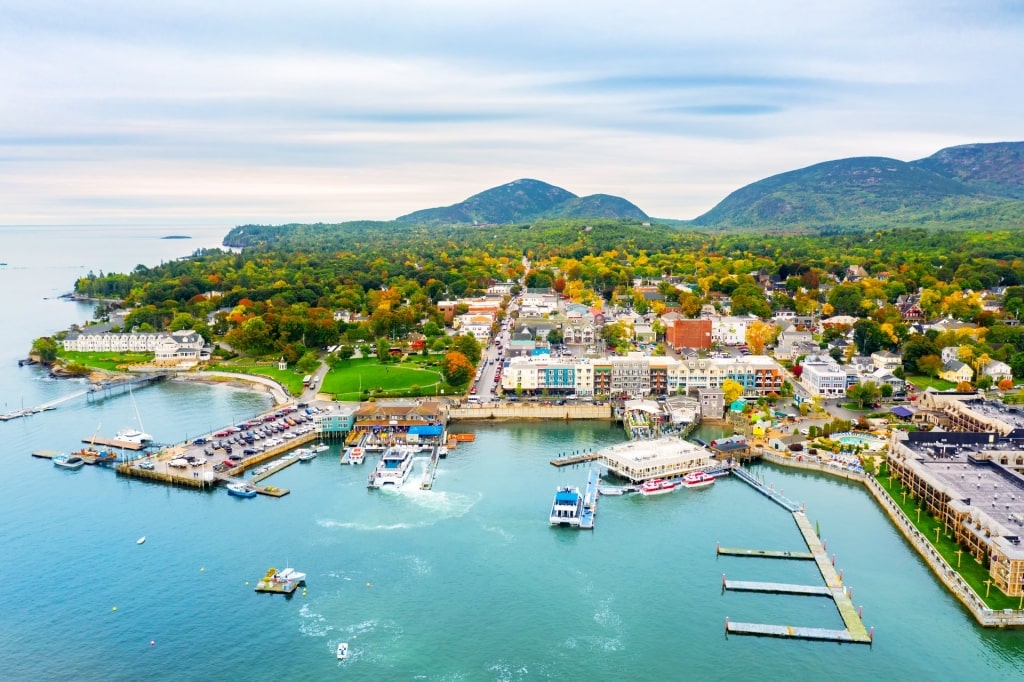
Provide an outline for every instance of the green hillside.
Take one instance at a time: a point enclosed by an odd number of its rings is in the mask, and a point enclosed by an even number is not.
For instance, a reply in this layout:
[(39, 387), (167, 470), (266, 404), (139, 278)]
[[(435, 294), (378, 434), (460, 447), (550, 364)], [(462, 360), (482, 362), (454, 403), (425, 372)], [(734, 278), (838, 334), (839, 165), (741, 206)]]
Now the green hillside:
[(945, 149), (927, 158), (910, 163), (883, 157), (860, 157), (827, 162), (769, 177), (734, 191), (711, 210), (691, 222), (695, 226), (720, 229), (797, 230), (815, 231), (871, 229), (918, 226), (953, 228), (984, 227), (995, 229), (1020, 229), (1024, 224), (1024, 143), (974, 144)]

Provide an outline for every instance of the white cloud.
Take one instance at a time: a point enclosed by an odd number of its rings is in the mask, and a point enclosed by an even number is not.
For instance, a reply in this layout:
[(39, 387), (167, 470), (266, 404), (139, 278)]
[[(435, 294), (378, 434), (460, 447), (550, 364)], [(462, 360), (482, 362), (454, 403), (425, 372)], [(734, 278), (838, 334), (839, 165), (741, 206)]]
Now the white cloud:
[(536, 177), (581, 194), (601, 192), (623, 195), (656, 217), (695, 217), (736, 188), (767, 175), (834, 158), (871, 154), (916, 159), (953, 144), (1019, 138), (1022, 86), (1017, 70), (1022, 20), (1014, 4), (915, 1), (840, 3), (726, 1), (717, 3), (611, 2), (310, 1), (243, 3), (32, 2), (0, 2), (0, 196), (5, 223), (114, 222), (174, 218), (223, 223), (389, 218), (427, 206), (447, 204), (517, 177)]

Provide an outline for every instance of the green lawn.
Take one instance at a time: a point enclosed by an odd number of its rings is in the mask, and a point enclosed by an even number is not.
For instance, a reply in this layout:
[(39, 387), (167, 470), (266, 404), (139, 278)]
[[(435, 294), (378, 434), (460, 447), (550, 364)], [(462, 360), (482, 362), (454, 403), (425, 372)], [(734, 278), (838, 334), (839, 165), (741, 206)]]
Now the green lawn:
[(922, 376), (911, 376), (906, 379), (919, 389), (924, 390), (931, 387), (941, 391), (948, 390), (955, 388), (956, 384), (939, 378)]
[(110, 371), (119, 371), (122, 366), (149, 362), (153, 360), (155, 354), (150, 352), (90, 352), (60, 351), (57, 355), (67, 363), (76, 363), (88, 367)]
[(990, 579), (988, 570), (980, 564), (967, 552), (963, 552), (958, 559), (956, 551), (962, 549), (944, 529), (936, 532), (941, 523), (923, 509), (918, 515), (918, 501), (911, 499), (909, 491), (904, 501), (904, 489), (899, 480), (885, 475), (877, 477), (883, 488), (903, 511), (918, 530), (939, 552), (950, 566), (959, 573), (981, 599), (993, 610), (1018, 609), (1021, 602), (1020, 597), (1009, 597), (993, 586), (987, 599), (985, 581)]
[(381, 397), (458, 395), (464, 392), (445, 383), (438, 368), (423, 366), (434, 361), (430, 357), (414, 356), (412, 360), (399, 364), (382, 364), (375, 358), (364, 358), (342, 361), (326, 375), (320, 390), (334, 395), (336, 400), (359, 400), (361, 392), (364, 400), (369, 394)]
[(302, 380), (303, 376), (294, 370), (279, 370), (276, 364), (263, 366), (259, 366), (250, 360), (237, 360), (232, 362), (210, 365), (207, 369), (214, 371), (218, 371), (257, 375), (272, 378), (285, 387), (291, 395), (299, 395), (303, 390)]

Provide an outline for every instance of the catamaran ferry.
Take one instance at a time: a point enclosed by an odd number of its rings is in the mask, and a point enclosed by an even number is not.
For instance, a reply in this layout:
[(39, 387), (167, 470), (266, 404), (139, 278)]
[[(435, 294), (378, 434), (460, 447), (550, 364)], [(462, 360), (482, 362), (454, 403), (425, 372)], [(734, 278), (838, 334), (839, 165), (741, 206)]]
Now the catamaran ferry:
[(580, 525), (584, 506), (582, 497), (578, 487), (562, 486), (557, 489), (550, 513), (549, 520), (551, 525), (576, 527)]
[(368, 481), (368, 488), (399, 487), (408, 479), (413, 467), (413, 450), (400, 446), (390, 447), (382, 456), (381, 459)]

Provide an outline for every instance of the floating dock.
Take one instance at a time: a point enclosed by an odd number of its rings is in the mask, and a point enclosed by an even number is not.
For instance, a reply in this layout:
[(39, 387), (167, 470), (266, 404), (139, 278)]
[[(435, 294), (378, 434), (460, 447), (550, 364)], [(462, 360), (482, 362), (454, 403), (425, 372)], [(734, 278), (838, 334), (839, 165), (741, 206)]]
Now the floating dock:
[(814, 560), (814, 554), (810, 552), (748, 549), (725, 548), (718, 546), (716, 550), (717, 555), (763, 558), (791, 560)]
[(140, 443), (123, 441), (108, 438), (98, 437), (93, 437), (83, 438), (81, 442), (90, 444), (116, 448), (126, 450), (139, 451), (145, 449), (146, 445)]
[(434, 446), (420, 485), (421, 490), (428, 490), (432, 489), (433, 482), (436, 476), (438, 462), (442, 446)]
[(862, 643), (845, 630), (839, 630), (797, 626), (774, 625), (754, 623), (733, 622), (726, 618), (726, 634), (760, 636), (846, 643)]
[(594, 530), (599, 494), (599, 475), (596, 469), (591, 468), (588, 475), (588, 480), (584, 494), (583, 510), (580, 522), (579, 528), (583, 530)]
[(795, 504), (751, 477), (746, 471), (736, 468), (739, 477), (779, 504), (791, 510), (795, 522), (810, 552), (781, 552), (769, 550), (717, 549), (719, 555), (784, 559), (814, 560), (825, 583), (821, 586), (796, 585), (777, 583), (742, 581), (728, 581), (723, 574), (723, 591), (742, 591), (809, 596), (823, 596), (832, 598), (846, 629), (840, 630), (754, 623), (732, 623), (726, 618), (726, 632), (732, 634), (776, 637), (847, 643), (872, 644), (874, 634), (865, 628), (859, 610), (854, 607), (851, 597), (852, 590), (843, 585), (842, 578), (834, 566), (834, 558), (828, 556), (824, 546), (803, 511), (789, 508)]
[(583, 453), (576, 453), (564, 456), (560, 456), (554, 459), (550, 460), (550, 464), (557, 467), (561, 467), (571, 465), (587, 462), (594, 461), (600, 458), (599, 452), (585, 452)]
[(300, 583), (304, 584), (305, 580), (299, 581), (277, 581), (273, 579), (278, 570), (275, 568), (270, 568), (262, 579), (256, 584), (255, 591), (259, 593), (286, 594), (293, 594), (298, 588)]
[(51, 459), (57, 456), (60, 456), (64, 454), (63, 452), (51, 450), (38, 450), (31, 453), (32, 457), (47, 459)]
[(784, 594), (808, 596), (818, 596), (833, 597), (830, 588), (823, 586), (778, 583), (728, 580), (723, 575), (723, 590), (728, 591), (755, 592), (775, 594)]

